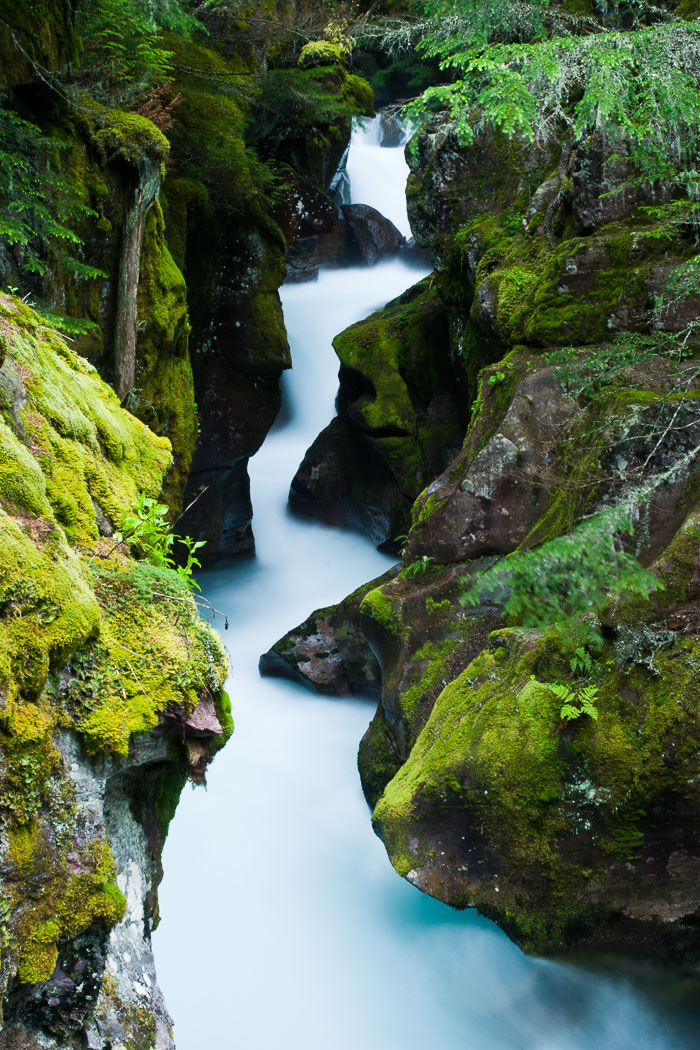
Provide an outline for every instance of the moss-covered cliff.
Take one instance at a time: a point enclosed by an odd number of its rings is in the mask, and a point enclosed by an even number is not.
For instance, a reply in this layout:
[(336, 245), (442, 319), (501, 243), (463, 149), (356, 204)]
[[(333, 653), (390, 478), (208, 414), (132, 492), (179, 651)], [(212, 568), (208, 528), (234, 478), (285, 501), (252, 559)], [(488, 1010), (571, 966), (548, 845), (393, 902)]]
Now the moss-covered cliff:
[[(227, 665), (219, 639), (200, 618), (191, 594), (177, 572), (134, 561), (112, 533), (142, 493), (157, 497), (171, 461), (171, 444), (128, 414), (91, 366), (29, 307), (4, 295), (0, 297), (0, 429), (2, 449), (0, 468), (0, 651), (0, 881), (2, 889), (1, 979), (4, 1038), (25, 1045), (69, 1046), (106, 1045), (118, 1030), (132, 1041), (152, 1040), (157, 1027), (163, 1030), (158, 1045), (167, 1045), (167, 1016), (156, 986), (147, 935), (155, 919), (161, 847), (181, 788), (188, 776), (201, 781), (207, 761), (232, 730), (228, 702), (222, 688)], [(138, 994), (132, 980), (153, 977), (151, 992)], [(122, 952), (132, 945), (132, 964)]]

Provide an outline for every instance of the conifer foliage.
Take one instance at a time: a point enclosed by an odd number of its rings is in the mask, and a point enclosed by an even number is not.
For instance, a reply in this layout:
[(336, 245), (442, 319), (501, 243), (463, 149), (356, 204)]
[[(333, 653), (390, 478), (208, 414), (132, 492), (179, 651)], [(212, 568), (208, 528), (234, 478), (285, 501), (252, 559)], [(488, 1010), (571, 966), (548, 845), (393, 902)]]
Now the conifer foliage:
[(73, 228), (81, 217), (92, 213), (80, 201), (69, 184), (52, 163), (52, 156), (63, 147), (61, 143), (43, 135), (39, 128), (4, 106), (0, 96), (0, 261), (2, 265), (2, 252), (10, 252), (26, 273), (40, 276), (47, 272), (50, 265), (62, 264), (76, 276), (91, 277), (100, 275), (100, 271), (85, 264), (77, 256), (76, 252), (81, 242)]

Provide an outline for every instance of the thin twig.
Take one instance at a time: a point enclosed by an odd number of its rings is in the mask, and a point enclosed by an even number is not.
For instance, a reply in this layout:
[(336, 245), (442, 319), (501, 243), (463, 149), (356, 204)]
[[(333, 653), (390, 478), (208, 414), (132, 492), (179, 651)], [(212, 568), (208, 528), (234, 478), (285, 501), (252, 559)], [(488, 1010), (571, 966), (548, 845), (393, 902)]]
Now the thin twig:
[(126, 662), (136, 682), (146, 699), (152, 704), (154, 703), (148, 695), (138, 677), (134, 669), (129, 660), (125, 657)]
[(207, 599), (200, 595), (193, 594), (185, 598), (172, 595), (162, 592), (152, 591), (152, 595), (167, 598), (173, 601), (188, 602), (194, 603), (199, 608), (203, 608), (220, 616), (227, 618), (225, 613), (212, 605)]
[(135, 656), (139, 656), (139, 654), (114, 639), (113, 638), (114, 643), (124, 649), (128, 652)]
[(171, 530), (177, 523), (197, 502), (208, 490), (210, 486), (207, 485), (202, 489), (200, 491), (195, 497), (180, 513), (172, 523)]

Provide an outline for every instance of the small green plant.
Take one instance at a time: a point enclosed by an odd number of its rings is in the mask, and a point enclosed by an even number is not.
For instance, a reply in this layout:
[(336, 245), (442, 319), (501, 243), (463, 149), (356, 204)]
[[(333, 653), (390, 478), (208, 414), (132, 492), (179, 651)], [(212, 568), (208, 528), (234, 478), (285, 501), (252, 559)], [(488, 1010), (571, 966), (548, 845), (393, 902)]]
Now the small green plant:
[(191, 590), (195, 589), (199, 591), (201, 588), (194, 577), (193, 573), (195, 568), (201, 568), (201, 563), (195, 555), (195, 551), (199, 549), (205, 545), (206, 541), (195, 541), (191, 536), (175, 536), (176, 541), (184, 545), (187, 551), (187, 558), (184, 564), (179, 564), (175, 565), (176, 570), (180, 576)]
[(513, 236), (523, 231), (523, 213), (511, 210), (504, 215), (503, 224), (506, 230)]
[(402, 556), (406, 548), (408, 540), (408, 534), (400, 534), (395, 537), (394, 541), (397, 545), (399, 550), (400, 555)]
[(595, 702), (598, 698), (598, 688), (594, 685), (587, 685), (577, 690), (571, 689), (568, 685), (561, 683), (551, 683), (548, 687), (562, 703), (560, 711), (560, 718), (567, 722), (578, 719), (583, 715), (587, 715), (594, 720), (598, 720), (598, 711)]
[[(187, 585), (190, 590), (202, 590), (193, 575), (195, 569), (202, 566), (195, 552), (205, 545), (205, 541), (197, 541), (188, 536), (183, 537), (172, 532), (166, 518), (168, 507), (141, 493), (133, 513), (123, 517), (120, 530), (115, 537), (118, 541), (128, 541), (137, 557), (147, 560), (152, 565), (174, 569)], [(173, 548), (176, 542), (185, 547), (187, 554), (184, 564), (177, 564), (173, 554)]]
[(35, 312), (54, 328), (71, 339), (85, 335), (99, 335), (100, 329), (98, 324), (88, 319), (74, 317), (63, 314), (39, 303), (34, 305)]
[(402, 572), (403, 578), (412, 578), (424, 575), (427, 573), (435, 559), (427, 555), (423, 555), (421, 558), (407, 566)]
[(570, 660), (570, 666), (573, 673), (579, 675), (584, 676), (590, 674), (593, 663), (591, 655), (586, 648), (582, 646), (578, 646), (575, 651), (574, 655)]
[(504, 367), (505, 371), (499, 370), (492, 374), (488, 379), (488, 383), (491, 385), (495, 385), (504, 382), (508, 374), (514, 367), (512, 362), (507, 362)]
[(147, 560), (152, 564), (164, 568), (172, 563), (171, 549), (175, 539), (166, 520), (167, 507), (141, 493), (133, 514), (124, 516), (121, 523), (120, 538), (129, 541), (136, 556)]

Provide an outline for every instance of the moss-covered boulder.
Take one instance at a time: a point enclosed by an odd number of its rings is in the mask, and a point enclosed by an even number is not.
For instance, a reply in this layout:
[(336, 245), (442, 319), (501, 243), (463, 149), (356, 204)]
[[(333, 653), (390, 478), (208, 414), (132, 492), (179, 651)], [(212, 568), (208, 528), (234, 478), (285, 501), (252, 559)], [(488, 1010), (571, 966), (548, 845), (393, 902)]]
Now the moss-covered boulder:
[[(695, 254), (693, 206), (678, 174), (659, 187), (634, 178), (626, 139), (606, 140), (595, 134), (573, 149), (556, 142), (542, 149), (499, 132), (482, 132), (471, 146), (461, 145), (454, 124), (440, 115), (412, 141), (408, 154), (411, 171), (406, 191), (409, 213), (416, 240), (433, 255), (436, 286), (448, 310), (453, 351), (462, 355), (474, 397), (477, 373), (518, 346), (529, 346), (532, 353), (561, 345), (587, 345), (612, 339), (620, 331), (678, 330), (678, 311), (659, 312), (658, 302), (670, 272)], [(686, 304), (688, 317), (697, 304)]]
[[(382, 668), (382, 699), (360, 750), (360, 769), (379, 832), (398, 871), (425, 891), (459, 907), (476, 905), (529, 951), (559, 950), (583, 943), (689, 956), (697, 955), (697, 841), (698, 665), (698, 513), (697, 396), (688, 383), (697, 366), (655, 356), (615, 359), (606, 346), (563, 357), (569, 364), (541, 368), (522, 351), (484, 372), (478, 404), (462, 451), (451, 468), (417, 500), (404, 570), (366, 595), (360, 608), (364, 633)], [(660, 585), (647, 597), (615, 598), (615, 577), (594, 584), (611, 592), (608, 608), (598, 608), (603, 633), (590, 648), (555, 630), (522, 631), (508, 612), (508, 582), (482, 597), (482, 604), (460, 606), (465, 592), (502, 554), (531, 548), (567, 533), (586, 515), (627, 501), (633, 510), (634, 551), (652, 570)], [(595, 552), (581, 547), (578, 566), (562, 584), (562, 602), (596, 570)], [(591, 688), (597, 717), (584, 714), (579, 697)], [(537, 405), (537, 422), (530, 428), (526, 413)], [(548, 572), (546, 563), (533, 562), (533, 572)], [(455, 552), (462, 565), (442, 565)]]
[(407, 530), (409, 507), (425, 484), (448, 464), (462, 442), (467, 414), (466, 394), (461, 365), (450, 354), (445, 312), (430, 279), (426, 279), (386, 306), (384, 310), (342, 332), (333, 343), (341, 364), (338, 416), (309, 449), (292, 484), (290, 499), (296, 508), (322, 515), (325, 519), (362, 527), (376, 543), (391, 541)]
[[(0, 373), (0, 534), (0, 881), (3, 897), (0, 984), (6, 1037), (20, 1039), (24, 1030), (80, 1046), (99, 1012), (104, 1024), (119, 1025), (136, 1041), (168, 1020), (157, 989), (148, 938), (135, 941), (134, 974), (150, 973), (154, 991), (147, 1003), (137, 997), (121, 950), (154, 919), (163, 839), (186, 777), (202, 780), (207, 762), (231, 731), (228, 701), (221, 690), (227, 663), (218, 638), (200, 619), (190, 592), (176, 572), (133, 561), (114, 531), (142, 494), (157, 498), (171, 462), (171, 444), (125, 411), (94, 369), (27, 305), (0, 295), (0, 326), (5, 354)], [(130, 864), (138, 869), (141, 891), (130, 888)]]
[(597, 719), (585, 715), (571, 722), (562, 717), (562, 701), (549, 687), (568, 675), (557, 638), (529, 638), (518, 633), (496, 632), (489, 645), (440, 694), (407, 762), (387, 786), (375, 810), (374, 822), (398, 871), (423, 890), (458, 906), (474, 906), (495, 919), (521, 945), (531, 951), (559, 950), (584, 941), (598, 946), (635, 947), (693, 958), (697, 952), (697, 875), (700, 864), (696, 854), (698, 713), (697, 634), (666, 641), (651, 670), (640, 661), (616, 662), (614, 645), (603, 650), (595, 670)]

